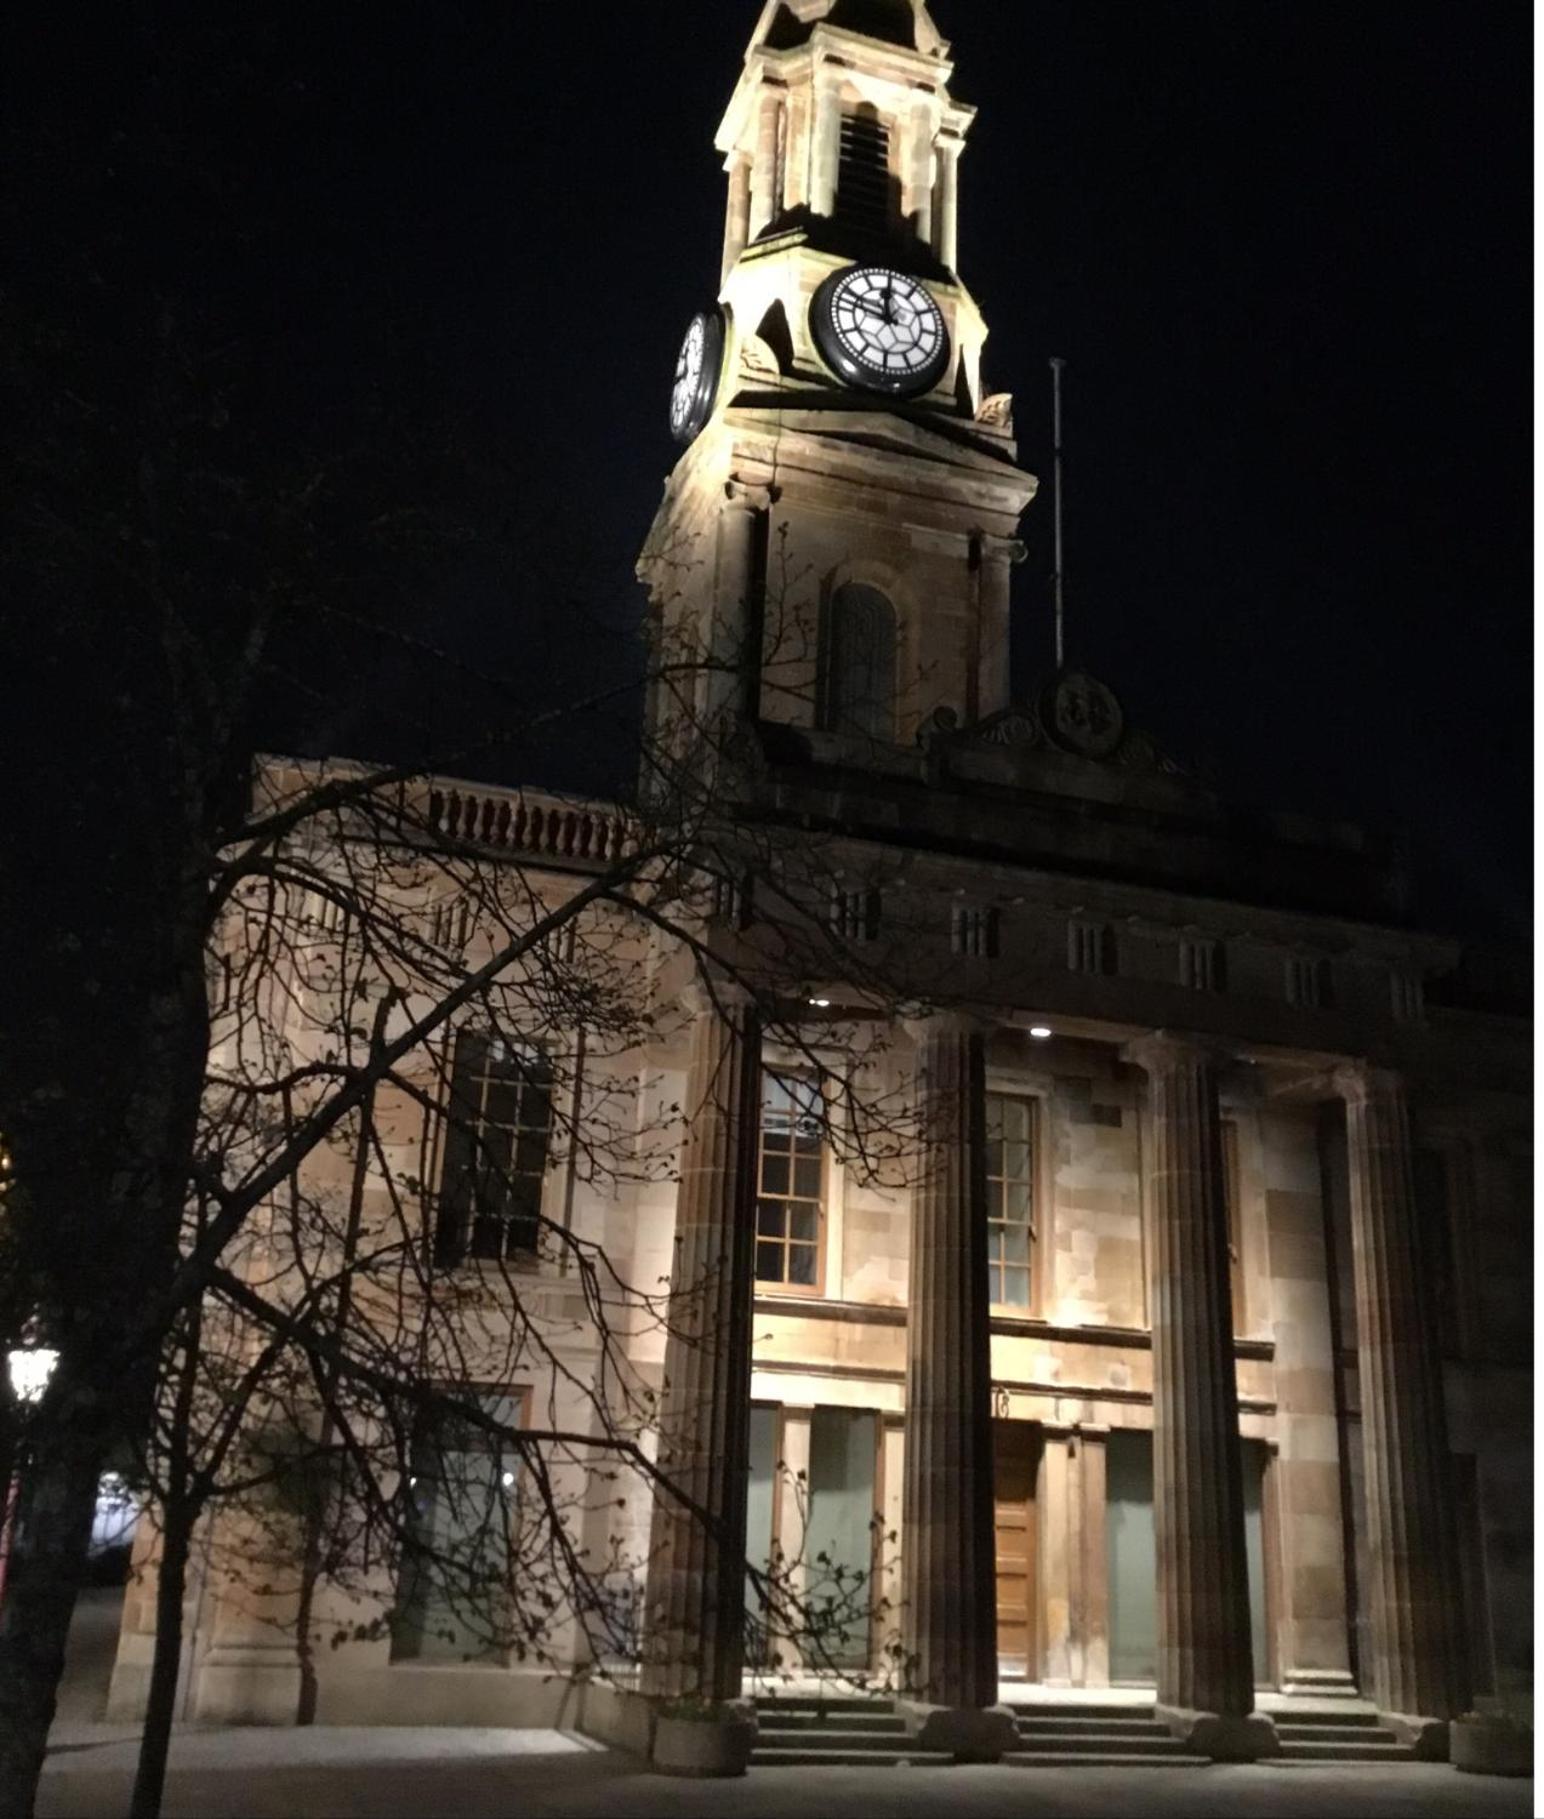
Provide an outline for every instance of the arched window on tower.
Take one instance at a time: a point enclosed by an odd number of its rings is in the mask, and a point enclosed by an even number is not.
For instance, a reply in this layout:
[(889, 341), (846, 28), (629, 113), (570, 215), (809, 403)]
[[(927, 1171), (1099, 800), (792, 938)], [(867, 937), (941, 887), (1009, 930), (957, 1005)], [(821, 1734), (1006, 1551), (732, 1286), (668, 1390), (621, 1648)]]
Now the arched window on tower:
[(822, 672), (821, 724), (826, 730), (863, 736), (886, 743), (894, 738), (896, 623), (894, 608), (882, 592), (864, 584), (847, 584), (837, 589), (830, 600), (826, 618)]
[(890, 173), (890, 126), (872, 105), (862, 104), (841, 116), (836, 218), (846, 227), (879, 237), (891, 233), (900, 214), (898, 187)]

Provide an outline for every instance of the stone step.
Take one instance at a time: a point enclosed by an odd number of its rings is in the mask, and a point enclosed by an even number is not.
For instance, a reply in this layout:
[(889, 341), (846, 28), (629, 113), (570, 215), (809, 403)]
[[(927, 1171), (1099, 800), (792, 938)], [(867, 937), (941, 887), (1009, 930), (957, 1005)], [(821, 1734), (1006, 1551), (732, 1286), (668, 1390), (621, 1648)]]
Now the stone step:
[(1155, 1707), (1152, 1703), (1127, 1705), (1090, 1703), (1068, 1704), (1045, 1703), (1017, 1700), (1004, 1700), (1004, 1704), (1018, 1717), (1039, 1720), (1088, 1720), (1134, 1722), (1155, 1722)]
[(835, 1726), (804, 1731), (777, 1729), (763, 1726), (758, 1729), (757, 1747), (794, 1748), (828, 1748), (846, 1751), (862, 1751), (871, 1753), (904, 1752), (916, 1748), (904, 1731), (877, 1733)]
[(762, 1733), (780, 1732), (803, 1733), (834, 1728), (847, 1732), (878, 1733), (905, 1736), (904, 1721), (894, 1712), (844, 1711), (837, 1713), (797, 1712), (763, 1709), (757, 1711), (757, 1721)]
[(1166, 1732), (1133, 1734), (1111, 1729), (1096, 1729), (1060, 1732), (1048, 1730), (1026, 1731), (1021, 1725), (1019, 1734), (1022, 1746), (1037, 1752), (1059, 1755), (1089, 1751), (1125, 1758), (1160, 1758), (1185, 1753), (1183, 1743)]
[(1316, 1721), (1276, 1721), (1277, 1734), (1283, 1741), (1322, 1742), (1358, 1742), (1391, 1739), (1370, 1714), (1365, 1724), (1356, 1726)]
[(1328, 1727), (1338, 1731), (1347, 1730), (1378, 1729), (1380, 1723), (1376, 1712), (1365, 1710), (1338, 1711), (1318, 1710), (1297, 1714), (1287, 1710), (1269, 1713), (1279, 1730), (1301, 1726)]
[(894, 1701), (868, 1697), (774, 1697), (760, 1696), (753, 1701), (758, 1714), (821, 1715), (859, 1713), (895, 1715)]
[(909, 1748), (893, 1748), (880, 1752), (831, 1746), (828, 1739), (819, 1744), (764, 1745), (759, 1741), (751, 1756), (751, 1766), (773, 1768), (810, 1766), (871, 1768), (914, 1763), (949, 1763), (948, 1755)]
[(1272, 1760), (1321, 1763), (1350, 1762), (1370, 1763), (1374, 1762), (1397, 1763), (1414, 1762), (1416, 1758), (1413, 1749), (1385, 1733), (1381, 1741), (1345, 1740), (1333, 1742), (1283, 1741), (1281, 1755)]
[(1098, 1716), (1064, 1718), (1046, 1713), (1016, 1714), (1020, 1735), (1043, 1734), (1076, 1735), (1097, 1732), (1112, 1734), (1166, 1737), (1170, 1734), (1166, 1726), (1151, 1718), (1132, 1718), (1117, 1712)]
[(1128, 1769), (1138, 1760), (1144, 1768), (1211, 1767), (1210, 1758), (1185, 1753), (1156, 1755), (1134, 1759), (1131, 1754), (1103, 1753), (1096, 1745), (1089, 1745), (1067, 1753), (1050, 1752), (1040, 1749), (1016, 1750), (1003, 1757), (1005, 1764), (1063, 1769), (1068, 1768), (1101, 1767)]

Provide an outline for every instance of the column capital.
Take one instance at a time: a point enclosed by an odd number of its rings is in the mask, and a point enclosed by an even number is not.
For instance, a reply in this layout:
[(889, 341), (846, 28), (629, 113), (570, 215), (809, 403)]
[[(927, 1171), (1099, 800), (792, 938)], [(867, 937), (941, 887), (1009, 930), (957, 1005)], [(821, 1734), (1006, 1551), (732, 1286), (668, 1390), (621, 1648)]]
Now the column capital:
[(1128, 1064), (1140, 1067), (1151, 1076), (1170, 1073), (1203, 1065), (1218, 1067), (1232, 1060), (1232, 1053), (1223, 1045), (1208, 1037), (1169, 1030), (1158, 1030), (1133, 1039), (1120, 1049), (1120, 1059)]
[(1403, 1094), (1404, 1077), (1396, 1070), (1360, 1060), (1347, 1063), (1335, 1069), (1330, 1077), (1336, 1092), (1350, 1105), (1364, 1105), (1376, 1099), (1394, 1098)]
[(698, 972), (681, 987), (680, 1000), (683, 1007), (693, 1019), (712, 1014), (725, 1019), (740, 1015), (752, 1009), (756, 1001), (753, 992), (738, 978), (725, 975), (716, 975), (710, 979)]
[(724, 484), (724, 496), (727, 502), (749, 512), (767, 511), (781, 498), (781, 489), (772, 484), (760, 484), (732, 478)]
[(996, 1027), (993, 1020), (976, 1013), (957, 1010), (919, 1010), (910, 1015), (903, 1015), (896, 1021), (919, 1051), (928, 1040), (946, 1037), (985, 1037)]

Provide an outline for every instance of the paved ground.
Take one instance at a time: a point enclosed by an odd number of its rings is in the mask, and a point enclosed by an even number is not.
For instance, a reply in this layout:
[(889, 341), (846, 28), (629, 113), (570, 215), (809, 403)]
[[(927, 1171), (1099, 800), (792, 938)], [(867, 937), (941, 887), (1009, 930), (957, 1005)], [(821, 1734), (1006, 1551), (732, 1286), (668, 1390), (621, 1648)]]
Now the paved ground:
[[(1082, 1819), (1138, 1815), (1143, 1819), (1339, 1819), (1483, 1819), (1534, 1813), (1532, 1782), (1464, 1776), (1447, 1767), (1251, 1767), (1096, 1769), (991, 1768), (763, 1769), (733, 1783), (672, 1781), (645, 1772), (628, 1759), (552, 1731), (314, 1730), (183, 1732), (174, 1745), (165, 1819), (387, 1819), (424, 1814), (454, 1814), (456, 1819), (558, 1819), (635, 1815), (677, 1819), (733, 1812), (735, 1819), (812, 1819), (857, 1813), (864, 1819), (917, 1819), (936, 1814)], [(100, 1727), (60, 1727), (38, 1802), (40, 1819), (117, 1819), (126, 1808), (135, 1755), (131, 1739)]]

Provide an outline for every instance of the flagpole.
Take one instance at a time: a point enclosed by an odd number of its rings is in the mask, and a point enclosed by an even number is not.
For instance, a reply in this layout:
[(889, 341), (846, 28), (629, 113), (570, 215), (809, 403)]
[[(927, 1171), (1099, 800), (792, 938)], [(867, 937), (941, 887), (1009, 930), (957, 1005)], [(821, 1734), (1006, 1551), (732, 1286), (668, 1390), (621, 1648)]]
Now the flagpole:
[(1053, 376), (1054, 542), (1054, 600), (1055, 664), (1058, 675), (1063, 669), (1065, 664), (1063, 452), (1062, 445), (1062, 374), (1066, 364), (1062, 358), (1052, 357), (1049, 362)]

